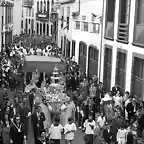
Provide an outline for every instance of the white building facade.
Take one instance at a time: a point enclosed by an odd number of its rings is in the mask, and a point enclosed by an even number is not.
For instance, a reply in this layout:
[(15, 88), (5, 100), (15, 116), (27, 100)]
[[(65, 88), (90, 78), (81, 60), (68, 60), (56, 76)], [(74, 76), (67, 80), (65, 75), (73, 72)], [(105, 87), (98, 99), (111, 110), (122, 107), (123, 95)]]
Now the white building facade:
[(36, 27), (36, 5), (37, 7), (35, 0), (24, 0), (23, 2), (22, 0), (22, 5), (21, 18), (22, 16), (21, 23), (21, 33), (26, 33), (31, 34), (35, 33)]
[(111, 87), (118, 83), (121, 88), (122, 95), (125, 91), (130, 91), (131, 93), (132, 94), (140, 98), (144, 98), (144, 88), (143, 90), (144, 82), (144, 0), (105, 0), (104, 7), (104, 16), (103, 20), (104, 26), (104, 33), (102, 53), (101, 67), (101, 71), (100, 80), (103, 81), (105, 87), (107, 91), (111, 89)]
[(52, 24), (50, 20), (50, 16), (52, 8), (52, 1), (50, 0), (37, 0), (35, 4), (36, 6), (36, 34), (39, 35), (49, 35), (47, 36), (51, 35), (51, 28)]
[(14, 0), (14, 6), (13, 10), (14, 8), (13, 12), (14, 18), (13, 16), (14, 28), (13, 34), (16, 35), (20, 35), (22, 31), (21, 26), (22, 17), (23, 7), (23, 1), (21, 0)]
[(59, 18), (59, 45), (63, 50), (63, 55), (69, 57), (73, 57), (74, 60), (79, 63), (82, 68), (84, 69), (88, 76), (89, 75), (99, 75), (99, 65), (100, 57), (99, 52), (100, 54), (101, 36), (101, 24), (102, 8), (103, 4), (102, 0), (88, 1), (84, 0), (78, 1), (80, 0), (70, 0), (68, 1), (61, 1), (61, 6)]
[(7, 0), (3, 1), (4, 0), (0, 1), (0, 47), (0, 51), (2, 50), (1, 48), (5, 48), (8, 45), (12, 43), (13, 39), (13, 25), (14, 27), (13, 22), (13, 13), (14, 1), (12, 0)]

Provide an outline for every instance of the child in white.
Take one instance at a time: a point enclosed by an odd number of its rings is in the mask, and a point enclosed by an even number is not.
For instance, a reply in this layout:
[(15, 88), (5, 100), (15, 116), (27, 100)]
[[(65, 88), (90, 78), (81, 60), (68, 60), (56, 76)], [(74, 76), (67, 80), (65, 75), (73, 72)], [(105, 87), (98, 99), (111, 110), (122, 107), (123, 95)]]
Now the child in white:
[(59, 118), (55, 118), (55, 124), (53, 124), (51, 125), (49, 130), (50, 138), (54, 143), (60, 144), (61, 137), (62, 131), (63, 133), (63, 128), (61, 124), (60, 123), (60, 119)]
[(118, 144), (126, 144), (127, 136), (127, 130), (123, 127), (125, 126), (120, 126), (122, 127), (118, 130), (117, 135), (117, 140)]
[(74, 125), (73, 120), (70, 116), (70, 118), (68, 118), (68, 121), (69, 123), (65, 125), (64, 129), (65, 139), (68, 143), (68, 144), (72, 144), (72, 142), (74, 139), (75, 133), (77, 129), (75, 123)]

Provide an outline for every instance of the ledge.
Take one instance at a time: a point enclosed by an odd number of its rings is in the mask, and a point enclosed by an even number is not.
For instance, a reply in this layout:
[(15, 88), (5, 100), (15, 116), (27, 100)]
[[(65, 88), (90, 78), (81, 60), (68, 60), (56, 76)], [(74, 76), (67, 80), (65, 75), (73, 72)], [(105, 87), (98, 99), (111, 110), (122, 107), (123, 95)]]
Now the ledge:
[(103, 37), (108, 40), (114, 41), (114, 38), (106, 37), (107, 36)]
[(144, 48), (144, 45), (136, 43), (132, 43), (133, 46), (135, 46), (139, 47)]
[(128, 41), (120, 40), (115, 40), (120, 43), (126, 44), (130, 43)]
[(73, 3), (77, 0), (64, 0), (60, 1), (60, 4), (66, 4)]

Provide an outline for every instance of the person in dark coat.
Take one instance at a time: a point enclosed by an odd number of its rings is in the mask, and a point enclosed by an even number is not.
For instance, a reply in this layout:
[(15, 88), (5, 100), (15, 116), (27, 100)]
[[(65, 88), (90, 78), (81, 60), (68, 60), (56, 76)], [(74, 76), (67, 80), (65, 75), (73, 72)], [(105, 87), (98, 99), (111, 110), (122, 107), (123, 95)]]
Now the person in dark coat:
[(28, 135), (28, 130), (29, 122), (29, 118), (31, 115), (31, 111), (27, 103), (26, 98), (23, 98), (23, 102), (21, 104), (19, 108), (19, 111), (21, 123), (25, 124), (24, 125), (25, 136), (27, 137)]
[(76, 81), (74, 75), (74, 73), (72, 73), (70, 79), (70, 84), (72, 91), (75, 91), (77, 87), (76, 85)]
[(43, 131), (42, 130), (39, 138), (38, 136), (38, 143), (36, 144), (48, 144), (49, 140), (48, 141), (48, 137), (46, 137), (46, 134), (44, 130)]
[(132, 118), (133, 120), (134, 114), (134, 106), (132, 100), (132, 98), (128, 99), (131, 101), (126, 105), (125, 110), (127, 111), (128, 115), (128, 122), (131, 122)]
[(13, 125), (11, 126), (10, 131), (10, 139), (11, 143), (16, 144), (23, 144), (25, 139), (24, 130), (24, 126), (21, 122), (20, 124), (20, 117), (21, 116), (17, 115), (16, 116), (14, 119)]
[(41, 108), (42, 107), (38, 106), (35, 112), (32, 114), (31, 119), (33, 128), (34, 136), (35, 144), (37, 144), (38, 140), (38, 136), (39, 137), (41, 132), (44, 128), (44, 126), (45, 116), (43, 112), (41, 112)]
[(104, 141), (108, 144), (110, 144), (112, 139), (112, 134), (111, 127), (107, 122), (105, 125), (105, 129), (103, 131), (103, 135)]
[(118, 85), (117, 83), (113, 88), (112, 86), (112, 94), (113, 96), (117, 94), (118, 91), (121, 92), (121, 90), (119, 86)]
[(30, 91), (29, 98), (29, 103), (31, 111), (33, 110), (33, 105), (35, 94), (35, 89), (33, 89)]

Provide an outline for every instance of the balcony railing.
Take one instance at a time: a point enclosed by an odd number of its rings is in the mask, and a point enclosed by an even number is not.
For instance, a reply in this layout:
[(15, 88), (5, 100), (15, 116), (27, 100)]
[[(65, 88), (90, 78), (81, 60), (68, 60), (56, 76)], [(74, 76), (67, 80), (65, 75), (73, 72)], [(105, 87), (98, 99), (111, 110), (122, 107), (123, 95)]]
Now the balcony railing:
[(105, 37), (108, 38), (113, 39), (114, 37), (114, 22), (106, 22), (105, 33)]
[(36, 14), (36, 18), (37, 20), (41, 20), (45, 21), (49, 20), (49, 16), (48, 12), (37, 12)]
[(25, 7), (32, 8), (32, 7), (34, 4), (33, 0), (24, 0), (24, 5), (23, 6)]
[(117, 37), (118, 41), (127, 42), (128, 42), (128, 28), (129, 30), (128, 24), (124, 23), (119, 23), (118, 32), (118, 39)]

